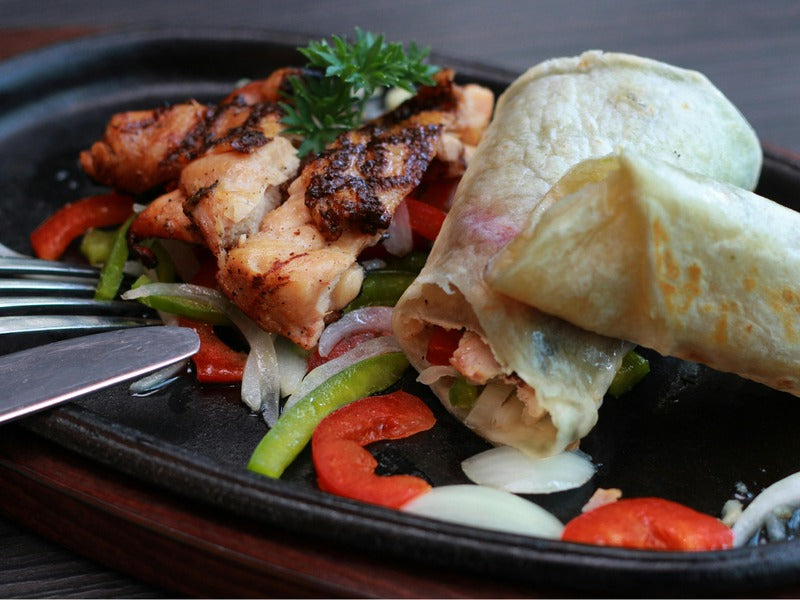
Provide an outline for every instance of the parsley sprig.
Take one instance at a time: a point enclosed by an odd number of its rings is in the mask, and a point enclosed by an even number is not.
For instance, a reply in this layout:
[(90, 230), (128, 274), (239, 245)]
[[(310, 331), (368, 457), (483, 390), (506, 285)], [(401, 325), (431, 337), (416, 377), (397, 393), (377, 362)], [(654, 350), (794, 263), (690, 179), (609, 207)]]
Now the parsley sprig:
[(291, 92), (281, 105), (286, 114), (282, 120), (288, 133), (300, 135), (304, 138), (297, 153), (302, 157), (311, 152), (320, 152), (331, 141), (343, 132), (356, 127), (361, 123), (365, 106), (370, 97), (380, 88), (399, 87), (413, 93), (418, 85), (434, 85), (433, 76), (440, 68), (425, 62), (429, 53), (429, 48), (420, 48), (412, 41), (406, 50), (401, 43), (387, 43), (383, 36), (357, 29), (354, 43), (334, 35), (330, 44), (327, 40), (311, 42), (306, 48), (297, 48), (309, 61), (307, 65), (312, 75), (290, 77)]

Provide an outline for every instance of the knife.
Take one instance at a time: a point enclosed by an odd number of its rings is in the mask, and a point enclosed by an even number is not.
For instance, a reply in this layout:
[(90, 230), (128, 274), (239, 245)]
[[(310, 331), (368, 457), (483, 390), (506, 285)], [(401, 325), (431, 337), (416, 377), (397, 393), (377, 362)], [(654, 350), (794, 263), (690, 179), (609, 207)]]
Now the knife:
[(161, 326), (150, 326), (116, 330), (59, 341), (0, 357), (0, 424), (59, 404), (96, 390), (155, 371), (190, 357), (198, 351), (200, 343), (197, 334), (189, 328)]

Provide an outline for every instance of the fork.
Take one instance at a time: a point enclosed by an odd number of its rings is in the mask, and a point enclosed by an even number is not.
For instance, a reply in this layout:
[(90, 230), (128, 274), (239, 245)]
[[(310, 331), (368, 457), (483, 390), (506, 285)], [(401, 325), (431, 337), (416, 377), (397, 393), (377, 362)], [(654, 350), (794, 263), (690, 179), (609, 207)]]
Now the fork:
[(0, 244), (0, 341), (12, 334), (47, 333), (65, 336), (89, 333), (121, 328), (160, 324), (153, 311), (137, 302), (127, 301), (100, 301), (93, 298), (100, 271), (96, 268), (57, 261), (49, 261), (22, 255)]

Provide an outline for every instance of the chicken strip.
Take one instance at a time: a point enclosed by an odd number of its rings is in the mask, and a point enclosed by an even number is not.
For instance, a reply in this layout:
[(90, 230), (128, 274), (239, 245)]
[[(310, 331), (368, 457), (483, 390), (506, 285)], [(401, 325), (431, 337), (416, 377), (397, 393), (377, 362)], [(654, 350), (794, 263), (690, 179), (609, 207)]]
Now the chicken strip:
[[(246, 313), (267, 330), (278, 333), (308, 349), (315, 345), (327, 321), (358, 294), (364, 276), (356, 260), (362, 250), (377, 243), (388, 226), (395, 208), (418, 184), (434, 157), (465, 164), (468, 157), (466, 140), (475, 141), (477, 123), (488, 124), (492, 102), (479, 101), (492, 93), (477, 86), (468, 90), (453, 84), (451, 72), (443, 72), (435, 87), (421, 89), (420, 94), (394, 111), (358, 129), (343, 134), (320, 155), (305, 166), (300, 175), (290, 186), (288, 201), (265, 216), (258, 233), (242, 238), (239, 244), (220, 255), (218, 281), (222, 290)], [(459, 114), (482, 106), (483, 114), (479, 117)]]
[(80, 155), (81, 166), (87, 174), (98, 182), (127, 193), (138, 194), (177, 180), (182, 168), (191, 161), (218, 146), (220, 152), (230, 147), (245, 151), (264, 144), (269, 140), (252, 127), (267, 112), (276, 112), (280, 89), (289, 75), (297, 69), (280, 69), (266, 79), (250, 83), (235, 90), (218, 105), (206, 105), (193, 101), (147, 110), (124, 112), (114, 115), (107, 126), (103, 137)]
[(281, 186), (295, 176), (299, 165), (296, 149), (286, 137), (276, 136), (268, 143), (249, 154), (237, 152), (213, 153), (189, 163), (181, 172), (180, 187), (186, 198), (183, 204), (183, 211), (200, 233), (206, 245), (215, 255), (235, 244), (240, 236), (258, 231), (263, 217), (279, 206), (283, 200)]
[(256, 231), (264, 215), (283, 201), (280, 186), (295, 176), (299, 163), (294, 146), (286, 137), (281, 136), (282, 127), (280, 120), (282, 113), (274, 103), (261, 103), (249, 107), (246, 119), (237, 127), (208, 147), (205, 154), (188, 163), (181, 171), (178, 188), (161, 196), (152, 202), (137, 216), (130, 229), (133, 240), (148, 237), (172, 238), (206, 245), (214, 254), (235, 243), (240, 235)]

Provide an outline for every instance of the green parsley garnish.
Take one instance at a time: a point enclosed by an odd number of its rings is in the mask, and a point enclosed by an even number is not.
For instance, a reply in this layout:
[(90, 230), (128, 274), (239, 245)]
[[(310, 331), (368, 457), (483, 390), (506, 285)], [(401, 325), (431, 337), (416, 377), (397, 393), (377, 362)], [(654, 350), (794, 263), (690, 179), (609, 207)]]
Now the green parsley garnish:
[(306, 47), (297, 49), (309, 60), (307, 67), (320, 76), (290, 76), (291, 93), (281, 105), (286, 114), (282, 121), (287, 127), (286, 132), (305, 137), (297, 153), (302, 157), (311, 152), (319, 152), (340, 134), (361, 124), (365, 104), (379, 88), (399, 87), (413, 93), (418, 85), (434, 85), (433, 76), (440, 67), (424, 63), (429, 53), (429, 48), (419, 48), (413, 41), (406, 50), (401, 43), (387, 43), (382, 36), (356, 28), (356, 40), (352, 43), (334, 34), (331, 45), (327, 40), (312, 42)]

